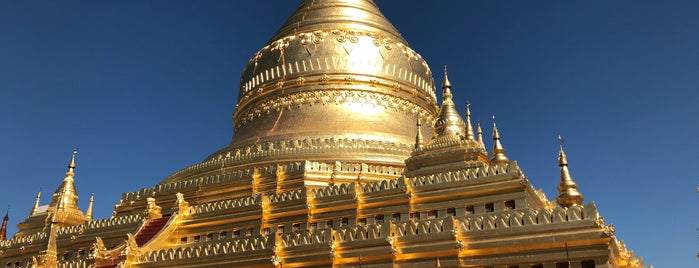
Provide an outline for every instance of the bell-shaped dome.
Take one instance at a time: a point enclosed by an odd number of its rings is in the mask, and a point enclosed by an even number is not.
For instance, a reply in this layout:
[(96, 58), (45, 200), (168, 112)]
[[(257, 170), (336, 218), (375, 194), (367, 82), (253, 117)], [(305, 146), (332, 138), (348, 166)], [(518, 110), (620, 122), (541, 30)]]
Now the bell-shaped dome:
[[(367, 0), (317, 0), (303, 2), (268, 43), (250, 59), (241, 76), (239, 98), (233, 118), (234, 135), (231, 145), (210, 156), (242, 154), (268, 149), (281, 150), (294, 147), (296, 156), (311, 144), (339, 142), (348, 147), (363, 149), (361, 144), (380, 143), (389, 148), (393, 155), (381, 158), (400, 164), (409, 154), (415, 134), (414, 122), (419, 119), (424, 122), (433, 122), (437, 113), (434, 83), (429, 67), (422, 57), (410, 48), (397, 30), (380, 12), (375, 3)], [(338, 156), (326, 150), (322, 158), (351, 158), (366, 159), (367, 154), (357, 154), (346, 148)], [(321, 145), (325, 147), (337, 147), (337, 145)]]
[[(430, 133), (438, 112), (436, 102), (434, 81), (429, 67), (423, 58), (409, 47), (398, 31), (381, 13), (375, 3), (369, 0), (306, 0), (298, 8), (265, 46), (253, 55), (242, 72), (238, 100), (233, 117), (234, 134), (231, 144), (208, 157), (206, 161), (223, 159), (233, 165), (305, 160), (316, 161), (337, 161), (396, 166), (404, 166), (404, 160), (410, 156), (416, 134), (415, 121), (426, 122), (423, 132)], [(178, 181), (197, 172), (195, 166), (169, 177), (164, 182)]]
[(436, 105), (432, 73), (424, 60), (408, 46), (395, 28), (380, 12), (374, 2), (363, 0), (328, 0), (324, 1), (304, 1), (267, 45), (254, 55), (242, 73), (238, 103), (234, 118), (234, 144), (243, 143), (247, 140), (279, 135), (338, 132), (330, 135), (356, 134), (361, 136), (374, 135), (376, 139), (402, 142), (411, 140), (414, 135), (413, 125), (417, 116), (429, 123), (435, 113)]

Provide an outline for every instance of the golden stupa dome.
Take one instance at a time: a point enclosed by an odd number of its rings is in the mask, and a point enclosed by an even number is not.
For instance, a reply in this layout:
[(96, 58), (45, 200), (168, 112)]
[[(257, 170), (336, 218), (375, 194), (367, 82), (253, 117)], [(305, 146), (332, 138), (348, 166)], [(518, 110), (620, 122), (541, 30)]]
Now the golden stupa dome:
[(268, 136), (334, 131), (338, 130), (345, 134), (348, 130), (360, 136), (373, 135), (378, 139), (405, 142), (414, 139), (414, 123), (417, 116), (430, 123), (436, 108), (434, 85), (431, 71), (422, 57), (410, 48), (395, 28), (379, 11), (372, 1), (344, 0), (328, 1), (304, 1), (268, 43), (252, 57), (242, 74), (238, 104), (234, 116), (235, 144)]
[(232, 165), (298, 160), (362, 162), (402, 166), (414, 146), (417, 120), (426, 122), (422, 132), (432, 134), (432, 125), (438, 113), (434, 82), (430, 68), (422, 57), (411, 48), (396, 29), (381, 13), (375, 3), (369, 0), (308, 0), (303, 2), (265, 46), (253, 55), (242, 72), (238, 100), (233, 117), (234, 134), (231, 144), (209, 156), (206, 160), (237, 159), (229, 161)]

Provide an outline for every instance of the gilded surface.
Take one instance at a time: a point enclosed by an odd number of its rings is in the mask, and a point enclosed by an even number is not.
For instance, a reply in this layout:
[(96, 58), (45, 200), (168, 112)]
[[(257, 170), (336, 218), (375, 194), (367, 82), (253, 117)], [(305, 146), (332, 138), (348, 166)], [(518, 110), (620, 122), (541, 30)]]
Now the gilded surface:
[[(411, 145), (416, 132), (414, 124), (418, 119), (431, 124), (436, 118), (437, 109), (433, 78), (429, 67), (419, 54), (412, 50), (396, 30), (371, 1), (332, 1), (308, 2), (303, 3), (267, 44), (251, 58), (241, 77), (239, 99), (233, 116), (235, 133), (231, 145), (215, 154), (235, 153), (242, 146), (259, 145), (265, 148), (267, 142), (284, 144), (288, 141), (323, 139), (375, 141)], [(331, 150), (323, 154), (323, 158), (343, 158), (349, 154), (368, 160), (372, 156), (362, 152), (362, 145), (351, 148), (345, 148), (343, 153), (336, 154)], [(409, 151), (389, 153), (376, 160), (380, 162), (401, 162), (409, 155)], [(298, 152), (295, 157), (303, 159), (319, 159), (312, 153)]]
[(485, 148), (480, 122), (474, 135), (469, 105), (464, 118), (456, 110), (445, 69), (441, 104), (438, 108), (431, 70), (419, 54), (413, 51), (371, 0), (305, 0), (266, 45), (251, 58), (241, 77), (239, 100), (233, 117), (235, 133), (230, 144), (197, 164), (178, 171), (155, 186), (123, 194), (109, 219), (92, 219), (92, 198), (84, 216), (77, 204), (74, 153), (64, 180), (47, 205), (42, 206), (39, 192), (29, 216), (18, 226), (20, 231), (8, 240), (0, 240), (0, 266), (80, 268), (95, 267), (528, 267), (643, 267), (643, 263), (617, 237), (613, 226), (604, 222), (593, 202), (584, 204), (570, 173), (562, 146), (559, 152), (559, 194), (554, 202), (548, 200), (541, 189), (535, 189), (517, 164), (506, 156), (497, 127), (493, 126), (493, 150), (489, 153)]

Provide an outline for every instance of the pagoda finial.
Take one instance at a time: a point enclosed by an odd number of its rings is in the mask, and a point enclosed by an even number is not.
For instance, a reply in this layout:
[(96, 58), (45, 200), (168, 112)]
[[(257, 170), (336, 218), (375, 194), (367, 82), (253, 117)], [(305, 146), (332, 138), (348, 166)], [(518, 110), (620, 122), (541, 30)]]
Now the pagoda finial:
[(31, 216), (37, 213), (40, 205), (41, 192), (41, 188), (37, 193), (35, 202), (31, 212), (30, 215)]
[(452, 99), (451, 86), (446, 73), (446, 65), (445, 68), (445, 75), (442, 88), (444, 89), (442, 98), (442, 102), (437, 119), (434, 126), (435, 136), (434, 134), (433, 139), (446, 136), (457, 136), (462, 139), (465, 135), (465, 123), (456, 109)]
[(509, 159), (507, 158), (505, 154), (505, 150), (500, 141), (500, 135), (496, 125), (495, 118), (494, 114), (492, 118), (493, 120), (493, 141), (494, 141), (492, 153), (493, 157), (491, 160), (491, 163), (496, 165), (505, 164), (509, 163)]
[(569, 207), (574, 206), (581, 205), (583, 200), (583, 195), (579, 193), (578, 189), (578, 185), (574, 182), (570, 174), (568, 167), (568, 162), (567, 157), (563, 149), (562, 144), (564, 143), (564, 139), (559, 135), (558, 138), (560, 146), (559, 149), (558, 163), (560, 168), (560, 182), (557, 188), (558, 188), (559, 194), (556, 200), (561, 207)]
[(86, 219), (88, 220), (92, 220), (93, 218), (93, 209), (94, 197), (94, 193), (92, 193), (89, 200), (89, 204), (85, 214)]
[(423, 143), (423, 139), (421, 131), (421, 127), (422, 125), (420, 119), (418, 119), (417, 122), (416, 127), (417, 125), (417, 131), (415, 144), (414, 148), (415, 150), (420, 149), (421, 149), (424, 147)]
[(471, 103), (467, 101), (466, 106), (466, 120), (465, 124), (466, 126), (466, 138), (469, 140), (475, 140), (475, 137), (471, 121), (470, 104)]
[(74, 176), (75, 174), (75, 157), (78, 151), (74, 149), (72, 155), (70, 163), (69, 161), (68, 169), (62, 183), (52, 196), (51, 202), (48, 206), (47, 211), (51, 214), (52, 222), (64, 224), (64, 226), (71, 225), (75, 225), (83, 223), (85, 219), (83, 212), (78, 208), (78, 195), (75, 186)]
[(485, 147), (482, 134), (483, 133), (482, 130), (480, 122), (480, 120), (478, 120), (477, 123), (477, 130), (478, 138), (477, 140), (483, 149), (485, 149)]
[(67, 173), (66, 171), (66, 176), (73, 176), (76, 165), (75, 161), (75, 157), (77, 153), (77, 151), (74, 147), (72, 154), (71, 159), (69, 163)]
[(9, 218), (9, 210), (5, 215), (3, 219), (2, 224), (0, 227), (0, 241), (6, 240), (7, 226), (7, 225)]
[(445, 64), (444, 67), (444, 78), (442, 86), (442, 88), (444, 91), (444, 95), (447, 95), (447, 92), (450, 98), (451, 96), (451, 92), (450, 90), (452, 86), (448, 78), (447, 70), (447, 66)]

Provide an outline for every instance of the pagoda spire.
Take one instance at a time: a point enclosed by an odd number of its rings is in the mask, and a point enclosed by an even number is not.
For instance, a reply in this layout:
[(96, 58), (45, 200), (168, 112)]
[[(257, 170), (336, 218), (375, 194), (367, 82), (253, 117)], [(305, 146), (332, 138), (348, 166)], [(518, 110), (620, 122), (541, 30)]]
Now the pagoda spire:
[(88, 207), (85, 214), (86, 219), (89, 221), (93, 220), (93, 208), (94, 198), (94, 194), (95, 193), (91, 194)]
[(466, 127), (466, 139), (471, 140), (475, 140), (474, 130), (473, 129), (471, 121), (470, 104), (471, 103), (467, 101), (466, 106), (466, 123), (465, 121)]
[(435, 135), (434, 138), (437, 138), (447, 136), (456, 136), (463, 137), (465, 136), (464, 129), (465, 123), (457, 111), (454, 103), (452, 99), (451, 84), (448, 78), (447, 69), (445, 65), (444, 70), (444, 78), (442, 86), (443, 91), (442, 102), (437, 119), (434, 126)]
[(444, 69), (444, 77), (442, 85), (442, 89), (444, 90), (444, 95), (446, 96), (447, 94), (450, 99), (452, 97), (451, 90), (450, 90), (452, 86), (448, 78), (447, 70), (447, 66), (445, 64)]
[(310, 32), (332, 28), (334, 27), (343, 29), (349, 27), (364, 32), (370, 32), (379, 34), (407, 45), (407, 42), (398, 31), (391, 23), (380, 11), (377, 5), (372, 1), (362, 1), (328, 0), (321, 1), (313, 0), (303, 0), (296, 11), (292, 14), (271, 39), (269, 43), (299, 33)]
[[(77, 153), (77, 149), (73, 149), (72, 155), (65, 176), (63, 183), (59, 188), (54, 194), (54, 201), (58, 209), (62, 209), (68, 206), (73, 206), (77, 209), (77, 194), (74, 185), (74, 179), (76, 164), (75, 157)], [(75, 198), (74, 202), (71, 202), (71, 199)], [(60, 196), (57, 200), (56, 198), (58, 194)]]
[(483, 142), (483, 137), (482, 133), (483, 133), (480, 122), (480, 120), (478, 120), (477, 123), (477, 132), (478, 138), (477, 140), (483, 149), (485, 149), (484, 140)]
[(417, 128), (417, 131), (415, 144), (414, 149), (416, 149), (414, 150), (421, 149), (424, 147), (423, 138), (421, 130), (421, 126), (422, 126), (420, 119), (418, 119), (416, 124)]
[(41, 191), (40, 189), (37, 193), (35, 202), (31, 212), (30, 215), (31, 216), (32, 216), (39, 212), (38, 211), (40, 204), (41, 195)]
[(557, 188), (558, 188), (559, 194), (556, 200), (558, 204), (562, 207), (569, 207), (574, 206), (581, 205), (583, 200), (583, 196), (578, 190), (578, 185), (574, 181), (571, 176), (568, 167), (568, 162), (567, 157), (563, 149), (562, 145), (564, 141), (559, 134), (558, 140), (560, 144), (559, 151), (558, 162), (560, 169), (560, 182)]
[(9, 218), (9, 212), (6, 212), (6, 214), (3, 219), (2, 224), (0, 228), (0, 241), (6, 240), (7, 226), (7, 225)]
[(491, 163), (496, 165), (505, 164), (509, 163), (509, 159), (507, 158), (505, 154), (505, 150), (500, 141), (500, 135), (495, 122), (495, 116), (493, 116), (493, 141), (494, 141), (492, 153), (493, 157), (491, 160)]
[(77, 151), (78, 150), (74, 149), (73, 150), (70, 162), (69, 161), (68, 169), (66, 173), (66, 179), (69, 175), (72, 178), (74, 175), (74, 171), (76, 166), (75, 157), (77, 153)]
[(60, 223), (63, 225), (74, 225), (79, 224), (85, 221), (85, 217), (78, 207), (78, 195), (74, 183), (74, 179), (76, 164), (75, 157), (78, 151), (74, 149), (63, 181), (59, 188), (53, 193), (51, 202), (49, 206), (48, 210), (52, 215), (52, 222), (56, 223)]

